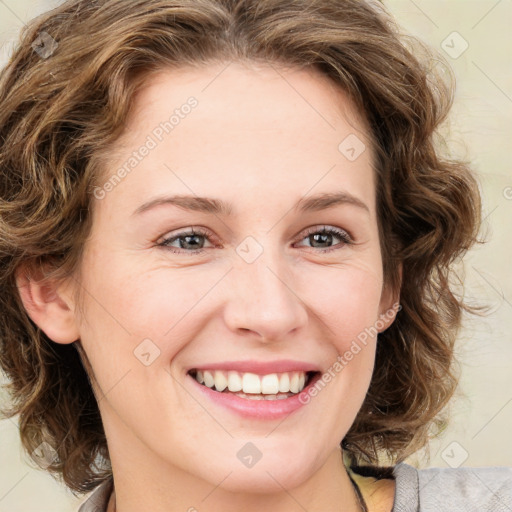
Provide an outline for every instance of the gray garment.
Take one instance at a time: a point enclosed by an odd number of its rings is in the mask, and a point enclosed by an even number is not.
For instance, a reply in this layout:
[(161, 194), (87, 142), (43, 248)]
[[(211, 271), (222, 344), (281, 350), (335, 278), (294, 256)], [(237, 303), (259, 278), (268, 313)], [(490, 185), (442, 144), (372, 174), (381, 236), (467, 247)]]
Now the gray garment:
[[(467, 467), (455, 468), (431, 468), (419, 470), (405, 463), (400, 463), (393, 468), (393, 473), (396, 483), (395, 497), (392, 512), (512, 512), (512, 467), (487, 467), (473, 468)], [(112, 489), (112, 480), (108, 480), (95, 489), (89, 498), (81, 506), (77, 512), (105, 512)]]
[(396, 466), (393, 471), (396, 482), (395, 500), (392, 512), (512, 512), (512, 467), (485, 467), (473, 468), (469, 467), (453, 468), (430, 468), (418, 470), (409, 465), (403, 463)]

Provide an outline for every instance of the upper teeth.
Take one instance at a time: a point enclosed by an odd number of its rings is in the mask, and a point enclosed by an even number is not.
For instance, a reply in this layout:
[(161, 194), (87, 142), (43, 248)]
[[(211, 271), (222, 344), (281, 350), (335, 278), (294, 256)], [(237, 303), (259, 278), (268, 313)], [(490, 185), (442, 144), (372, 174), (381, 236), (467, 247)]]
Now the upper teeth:
[(267, 394), (288, 393), (286, 392), (298, 393), (304, 388), (306, 379), (306, 373), (301, 371), (280, 373), (276, 373), (265, 375), (259, 375), (252, 373), (240, 373), (236, 371), (202, 370), (197, 370), (195, 377), (198, 382), (216, 390), (221, 392), (227, 388), (232, 392), (236, 392), (243, 391), (244, 393)]

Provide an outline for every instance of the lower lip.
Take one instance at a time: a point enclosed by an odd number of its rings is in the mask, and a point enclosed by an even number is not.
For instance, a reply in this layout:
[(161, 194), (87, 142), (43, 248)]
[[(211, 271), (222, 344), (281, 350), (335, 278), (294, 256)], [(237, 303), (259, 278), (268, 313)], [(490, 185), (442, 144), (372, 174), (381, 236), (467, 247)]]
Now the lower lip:
[(321, 376), (319, 373), (314, 375), (310, 382), (301, 392), (286, 399), (264, 400), (254, 400), (243, 398), (231, 393), (224, 393), (215, 391), (208, 387), (198, 383), (195, 378), (187, 374), (194, 384), (203, 394), (214, 402), (244, 417), (267, 420), (278, 419), (289, 415), (309, 403), (310, 397), (308, 396), (309, 388), (312, 387)]

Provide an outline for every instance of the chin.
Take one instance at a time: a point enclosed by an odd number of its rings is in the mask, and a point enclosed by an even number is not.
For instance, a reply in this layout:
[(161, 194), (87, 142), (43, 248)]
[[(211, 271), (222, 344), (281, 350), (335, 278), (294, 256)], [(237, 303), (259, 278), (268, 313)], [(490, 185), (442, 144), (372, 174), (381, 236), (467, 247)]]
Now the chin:
[[(285, 456), (268, 458), (266, 462), (261, 458), (253, 467), (246, 467), (241, 464), (222, 465), (206, 475), (201, 475), (211, 482), (212, 474), (217, 475), (217, 479), (211, 483), (216, 486), (222, 481), (220, 487), (226, 491), (236, 493), (250, 493), (261, 494), (282, 492), (283, 488), (290, 489), (297, 487), (313, 475), (315, 468), (314, 462), (310, 464), (295, 460), (290, 464), (293, 454), (289, 454)], [(219, 478), (219, 475), (224, 475), (225, 479)]]
[[(269, 470), (261, 469), (257, 471), (253, 467), (253, 471), (241, 473), (234, 471), (220, 486), (223, 490), (234, 493), (249, 493), (260, 494), (279, 493), (283, 491), (283, 488), (288, 489), (292, 489), (299, 486), (307, 477), (304, 475), (298, 475), (288, 468), (284, 470), (277, 471), (275, 468)], [(218, 485), (217, 481), (214, 485)]]

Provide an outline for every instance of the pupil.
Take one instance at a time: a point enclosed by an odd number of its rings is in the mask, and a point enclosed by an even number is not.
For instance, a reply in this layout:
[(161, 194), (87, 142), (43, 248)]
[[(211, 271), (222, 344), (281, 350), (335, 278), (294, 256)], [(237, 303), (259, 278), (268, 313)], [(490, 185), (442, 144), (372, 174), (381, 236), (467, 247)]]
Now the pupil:
[(322, 243), (328, 243), (326, 242), (330, 239), (327, 237), (332, 237), (332, 235), (328, 234), (314, 234), (312, 236), (315, 242), (318, 241), (318, 237), (322, 237), (323, 241), (319, 241)]
[(179, 244), (183, 247), (180, 248), (185, 249), (190, 247), (184, 247), (184, 245), (188, 245), (192, 247), (190, 248), (197, 248), (198, 245), (202, 245), (200, 244), (198, 244), (190, 243), (190, 239), (192, 239), (200, 237), (202, 235), (188, 235), (181, 238), (185, 240), (185, 243)]

